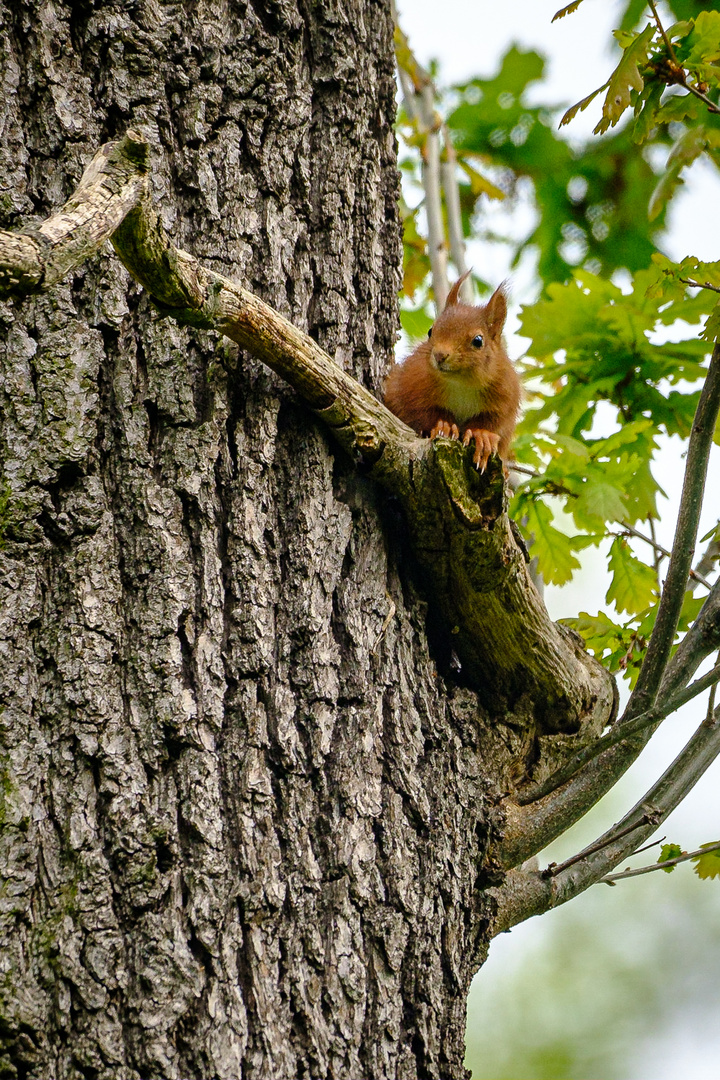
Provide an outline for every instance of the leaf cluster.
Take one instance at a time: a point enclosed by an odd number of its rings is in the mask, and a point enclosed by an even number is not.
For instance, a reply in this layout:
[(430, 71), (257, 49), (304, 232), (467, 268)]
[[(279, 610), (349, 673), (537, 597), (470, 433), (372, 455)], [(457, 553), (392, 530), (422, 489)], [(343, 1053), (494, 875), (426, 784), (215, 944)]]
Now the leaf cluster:
[[(707, 879), (720, 878), (720, 849), (717, 841), (701, 844), (701, 853), (690, 856), (690, 860), (695, 864), (694, 872), (700, 879)], [(672, 843), (667, 843), (662, 845), (657, 862), (661, 864), (673, 859), (681, 859), (688, 856), (679, 845)], [(676, 869), (677, 863), (663, 868), (664, 873), (671, 873)]]
[[(515, 440), (516, 459), (533, 474), (520, 485), (510, 511), (523, 526), (544, 580), (561, 586), (579, 569), (582, 549), (603, 544), (611, 577), (605, 600), (625, 622), (603, 615), (583, 614), (571, 623), (596, 655), (634, 681), (656, 616), (662, 558), (651, 544), (661, 488), (654, 463), (661, 436), (689, 437), (712, 342), (720, 335), (720, 264), (687, 257), (674, 263), (657, 249), (667, 208), (683, 181), (683, 171), (701, 155), (720, 165), (720, 13), (694, 0), (673, 0), (667, 5), (676, 21), (666, 29), (652, 4), (629, 0), (614, 35), (620, 54), (605, 84), (566, 111), (562, 124), (600, 98), (603, 111), (592, 142), (574, 145), (554, 128), (559, 111), (551, 104), (537, 104), (536, 84), (544, 77), (545, 61), (538, 53), (511, 47), (494, 75), (472, 79), (437, 102), (457, 155), (464, 234), (511, 242), (515, 263), (530, 246), (537, 250), (544, 295), (523, 311), (520, 331), (530, 342), (523, 364), (528, 403)], [(406, 239), (404, 329), (412, 336), (424, 336), (431, 322), (426, 310), (429, 265), (419, 224), (422, 204), (404, 214)], [(529, 190), (538, 215), (530, 233), (514, 240), (483, 231), (482, 212), (488, 199), (512, 201)], [(423, 137), (406, 119), (401, 124), (409, 151), (403, 165), (409, 180), (419, 184)], [(689, 594), (681, 626), (686, 629), (699, 603)], [(562, 18), (581, 6), (578, 0), (556, 14)], [(650, 542), (638, 546), (638, 525)], [(659, 148), (665, 163), (658, 171)]]
[[(557, 107), (527, 104), (528, 92), (543, 76), (546, 62), (538, 53), (512, 47), (505, 56), (496, 75), (488, 79), (477, 78), (455, 89), (459, 103), (446, 119), (460, 158), (481, 161), (499, 171), (499, 182), (511, 196), (523, 182), (530, 183), (538, 222), (528, 235), (514, 242), (514, 264), (529, 246), (538, 251), (538, 273), (544, 282), (565, 280), (578, 265), (588, 265), (598, 273), (609, 274), (621, 266), (633, 270), (646, 266), (655, 247), (655, 240), (664, 220), (661, 213), (655, 223), (650, 223), (644, 210), (657, 180), (652, 169), (624, 131), (600, 144), (572, 145), (556, 131)], [(461, 199), (469, 224), (482, 192), (468, 182), (461, 185)]]
[[(570, 285), (549, 285), (544, 299), (522, 311), (521, 332), (531, 340), (525, 364), (530, 403), (519, 429), (515, 454), (537, 474), (518, 488), (512, 510), (528, 534), (544, 580), (563, 585), (578, 566), (577, 551), (613, 537), (607, 551), (610, 582), (605, 601), (631, 618), (623, 625), (606, 615), (583, 615), (570, 623), (584, 638), (589, 649), (615, 670), (625, 670), (633, 682), (654, 622), (659, 593), (658, 568), (650, 545), (644, 562), (632, 548), (627, 527), (657, 518), (657, 496), (664, 494), (652, 466), (660, 435), (689, 435), (707, 363), (708, 345), (696, 337), (678, 341), (661, 341), (662, 329), (700, 321), (714, 306), (714, 294), (702, 289), (696, 294), (672, 274), (665, 259), (636, 274), (628, 291), (585, 271), (578, 271)], [(569, 531), (554, 524), (552, 511), (541, 498), (550, 495), (561, 501)], [(682, 626), (686, 628), (697, 603), (689, 596)], [(614, 426), (610, 435), (594, 436), (594, 430)]]
[[(677, 2), (669, 5), (679, 20), (665, 29), (653, 5), (629, 4), (623, 25), (614, 33), (622, 52), (619, 61), (606, 83), (567, 110), (561, 121), (561, 126), (569, 122), (605, 91), (601, 118), (594, 130), (597, 135), (616, 125), (628, 110), (632, 109), (633, 120), (628, 129), (633, 142), (641, 144), (667, 136), (672, 146), (648, 204), (649, 220), (658, 218), (683, 180), (682, 172), (703, 153), (720, 166), (720, 11), (710, 11), (695, 4)], [(640, 30), (630, 28), (641, 12), (645, 23)], [(569, 14), (569, 8), (555, 15)]]

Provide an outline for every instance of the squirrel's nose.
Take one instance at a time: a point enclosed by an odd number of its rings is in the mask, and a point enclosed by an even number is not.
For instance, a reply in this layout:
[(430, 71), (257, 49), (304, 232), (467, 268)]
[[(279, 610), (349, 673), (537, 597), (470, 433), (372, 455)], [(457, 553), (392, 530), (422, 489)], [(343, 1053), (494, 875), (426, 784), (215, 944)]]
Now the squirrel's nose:
[(445, 351), (437, 349), (432, 349), (432, 357), (436, 367), (441, 368), (448, 358), (450, 354), (449, 351)]

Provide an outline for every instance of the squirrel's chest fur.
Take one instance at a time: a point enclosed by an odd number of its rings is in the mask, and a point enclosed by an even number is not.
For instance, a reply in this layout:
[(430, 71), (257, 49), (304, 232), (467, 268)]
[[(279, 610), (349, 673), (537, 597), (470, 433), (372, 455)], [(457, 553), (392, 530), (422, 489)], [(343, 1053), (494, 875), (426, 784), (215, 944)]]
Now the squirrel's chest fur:
[(437, 373), (436, 382), (438, 389), (439, 404), (454, 416), (458, 422), (462, 423), (482, 412), (487, 406), (487, 395), (485, 391), (477, 386), (477, 380), (472, 380), (465, 375), (450, 373)]

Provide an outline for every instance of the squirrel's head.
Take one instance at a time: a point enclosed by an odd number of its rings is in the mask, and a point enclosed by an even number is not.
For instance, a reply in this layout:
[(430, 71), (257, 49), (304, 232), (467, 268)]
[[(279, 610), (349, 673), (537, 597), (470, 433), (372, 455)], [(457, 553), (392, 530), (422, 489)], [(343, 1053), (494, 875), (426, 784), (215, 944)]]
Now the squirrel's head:
[(460, 288), (469, 271), (454, 283), (449, 293), (445, 307), (429, 331), (430, 361), (434, 369), (447, 374), (470, 375), (482, 382), (484, 373), (490, 378), (497, 363), (505, 359), (506, 355), (502, 340), (502, 333), (507, 313), (507, 301), (504, 284), (496, 290), (486, 305), (476, 306), (459, 303), (458, 296)]

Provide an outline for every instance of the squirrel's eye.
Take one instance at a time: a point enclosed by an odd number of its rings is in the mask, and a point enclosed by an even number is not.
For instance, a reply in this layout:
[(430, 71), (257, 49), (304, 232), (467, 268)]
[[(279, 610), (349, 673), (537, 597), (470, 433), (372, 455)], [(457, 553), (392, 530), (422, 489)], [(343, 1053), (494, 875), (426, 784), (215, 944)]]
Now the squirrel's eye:
[(428, 331), (428, 338), (430, 338), (432, 333), (432, 326)]
[(480, 348), (483, 346), (484, 342), (482, 335), (476, 335), (472, 340), (471, 344), (475, 347)]

